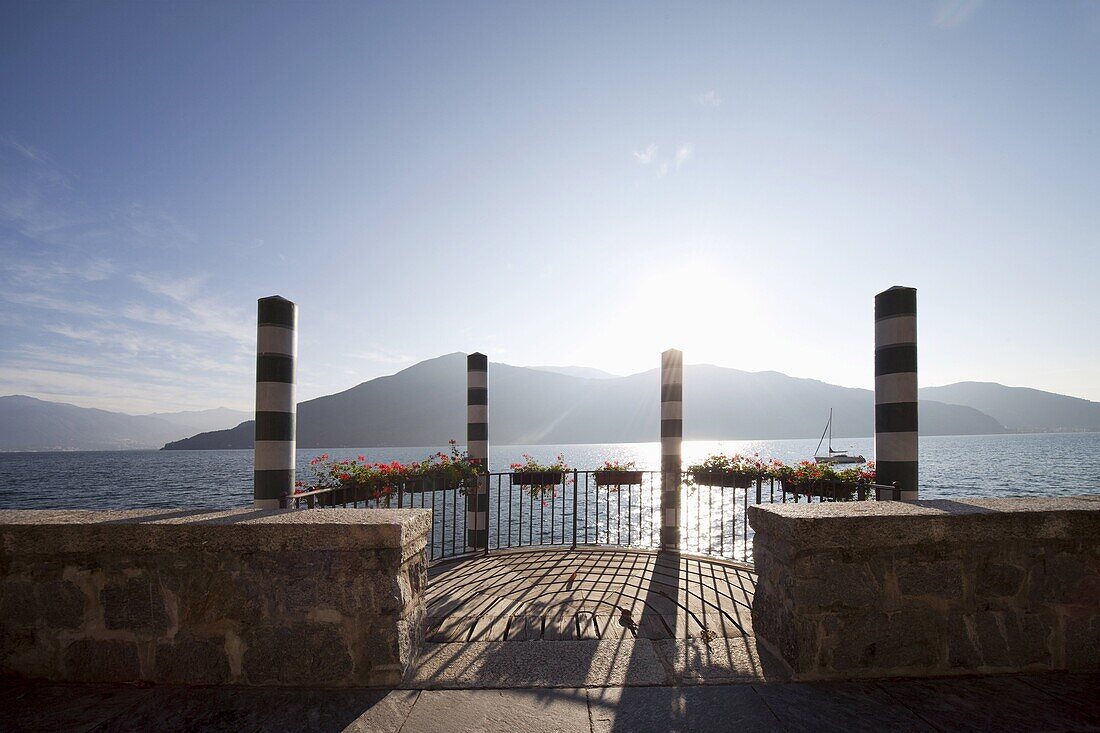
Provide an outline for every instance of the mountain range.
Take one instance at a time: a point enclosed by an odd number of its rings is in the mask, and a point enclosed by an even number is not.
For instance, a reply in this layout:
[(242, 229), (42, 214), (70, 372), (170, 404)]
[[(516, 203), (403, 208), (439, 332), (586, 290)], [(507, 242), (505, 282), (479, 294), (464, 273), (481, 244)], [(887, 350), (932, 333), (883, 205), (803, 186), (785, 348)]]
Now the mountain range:
[[(490, 438), (496, 444), (549, 444), (653, 441), (659, 438), (659, 369), (622, 377), (586, 367), (517, 367), (493, 362), (490, 366)], [(298, 404), (297, 443), (302, 448), (377, 447), (441, 445), (452, 438), (462, 443), (465, 437), (465, 356), (457, 353), (423, 361), (397, 373), (365, 382), (344, 391)], [(685, 432), (688, 439), (747, 439), (815, 438), (820, 435), (831, 407), (835, 437), (869, 437), (873, 431), (873, 393), (867, 389), (848, 388), (772, 372), (750, 372), (708, 365), (686, 365), (684, 390)], [(41, 450), (184, 449), (252, 448), (254, 428), (250, 413), (226, 409), (129, 415), (14, 395), (0, 398), (0, 451)], [(1077, 431), (1100, 431), (1100, 403), (1027, 388), (1008, 387), (993, 383), (963, 382), (921, 389), (920, 424), (923, 435)]]
[[(653, 441), (659, 438), (659, 369), (622, 377), (565, 367), (519, 367), (492, 362), (489, 373), (490, 401), (490, 439), (496, 444), (550, 444)], [(377, 447), (441, 445), (451, 438), (462, 444), (465, 436), (465, 356), (456, 353), (421, 362), (397, 373), (365, 382), (345, 391), (299, 403), (297, 419), (297, 443), (302, 448)], [(772, 372), (750, 372), (708, 365), (687, 365), (684, 380), (685, 439), (759, 439), (812, 438), (820, 435), (830, 409), (834, 411), (834, 436), (843, 438), (873, 434), (873, 393), (867, 389), (848, 388)], [(989, 434), (1030, 430), (1095, 430), (1100, 423), (1100, 403), (1043, 392), (972, 382), (922, 390), (919, 416), (922, 435)], [(201, 434), (164, 446), (168, 449), (246, 448), (252, 447), (254, 424), (249, 420), (232, 429)], [(1038, 400), (1042, 409), (1016, 406), (1016, 399)], [(978, 401), (1000, 417), (970, 404)]]
[(91, 450), (153, 449), (201, 431), (209, 431), (234, 425), (250, 417), (249, 413), (221, 408), (208, 410), (132, 415), (42, 400), (22, 395), (0, 396), (0, 451)]

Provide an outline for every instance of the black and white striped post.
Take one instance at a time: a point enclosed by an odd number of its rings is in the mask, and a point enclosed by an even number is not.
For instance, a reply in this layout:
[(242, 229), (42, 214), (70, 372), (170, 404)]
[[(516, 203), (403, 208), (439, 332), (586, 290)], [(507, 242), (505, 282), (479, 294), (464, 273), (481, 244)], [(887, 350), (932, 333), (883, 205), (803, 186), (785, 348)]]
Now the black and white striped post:
[[(467, 365), (467, 450), (470, 458), (488, 470), (488, 411), (487, 388), (488, 364), (486, 355), (479, 353), (468, 354)], [(488, 546), (489, 495), (487, 474), (482, 474), (478, 477), (476, 490), (467, 493), (466, 506), (467, 546), (475, 550), (486, 550)]]
[(680, 545), (680, 517), (682, 472), (682, 422), (683, 360), (682, 351), (671, 349), (662, 354), (661, 371), (661, 464), (662, 476), (661, 499), (661, 549), (678, 550)]
[(270, 296), (258, 300), (254, 473), (254, 506), (261, 509), (286, 508), (293, 493), (295, 480), (295, 443), (296, 416), (295, 381), (297, 305), (279, 296)]
[(916, 288), (895, 286), (875, 296), (875, 436), (876, 484), (897, 485), (901, 500), (909, 501), (918, 499), (918, 413)]

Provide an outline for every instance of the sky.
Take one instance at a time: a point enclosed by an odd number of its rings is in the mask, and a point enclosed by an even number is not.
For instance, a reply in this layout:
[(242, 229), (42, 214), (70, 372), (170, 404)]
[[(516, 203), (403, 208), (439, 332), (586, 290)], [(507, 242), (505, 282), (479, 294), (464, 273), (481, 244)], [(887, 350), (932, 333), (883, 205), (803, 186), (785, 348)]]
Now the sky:
[(873, 386), (873, 296), (898, 283), (918, 288), (920, 384), (993, 381), (1100, 399), (1100, 2), (1057, 2), (537, 3), (11, 2), (0, 3), (0, 392), (129, 412), (253, 406), (256, 298), (279, 293), (299, 304), (299, 398), (322, 396), (444, 353), (477, 351), (515, 365), (584, 365), (623, 375), (658, 367), (662, 349), (681, 348), (686, 362), (786, 373), (853, 387)]

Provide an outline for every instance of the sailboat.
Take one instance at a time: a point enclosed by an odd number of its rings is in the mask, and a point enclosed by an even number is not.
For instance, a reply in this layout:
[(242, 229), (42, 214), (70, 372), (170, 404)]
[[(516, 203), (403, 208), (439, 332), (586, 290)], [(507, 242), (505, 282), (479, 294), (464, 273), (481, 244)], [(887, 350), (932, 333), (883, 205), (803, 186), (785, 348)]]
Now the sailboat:
[[(819, 464), (861, 464), (866, 462), (864, 456), (860, 455), (850, 455), (843, 451), (834, 451), (832, 448), (832, 427), (833, 411), (831, 407), (828, 422), (815, 451), (814, 461)], [(820, 448), (826, 437), (826, 433), (828, 436), (828, 453), (824, 455), (819, 454)]]

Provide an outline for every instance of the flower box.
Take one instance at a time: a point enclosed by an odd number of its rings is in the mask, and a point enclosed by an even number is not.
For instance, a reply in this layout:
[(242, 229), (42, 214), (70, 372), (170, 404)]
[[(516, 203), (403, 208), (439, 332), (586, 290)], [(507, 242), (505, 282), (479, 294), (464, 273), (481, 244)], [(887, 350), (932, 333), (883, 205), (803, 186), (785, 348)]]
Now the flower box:
[(560, 471), (516, 471), (511, 474), (510, 479), (512, 485), (533, 486), (550, 486), (562, 483), (564, 472)]
[[(397, 490), (396, 486), (389, 484), (385, 485), (379, 484), (369, 486), (359, 485), (336, 488), (330, 491), (322, 493), (316, 495), (317, 505), (321, 507), (332, 507), (361, 502), (380, 500), (385, 503), (388, 496)], [(391, 492), (386, 492), (385, 488), (390, 488)]]
[(754, 482), (754, 478), (749, 475), (741, 473), (717, 471), (698, 471), (691, 473), (696, 485), (727, 488), (749, 488)]
[(439, 491), (447, 491), (462, 488), (462, 482), (456, 480), (432, 476), (422, 476), (407, 479), (403, 482), (402, 491), (409, 493), (419, 493)]
[(787, 478), (781, 479), (784, 492), (831, 500), (846, 501), (857, 499), (860, 484), (856, 482), (843, 481), (832, 479), (799, 480)]
[(786, 493), (791, 493), (798, 494), (805, 493), (810, 486), (812, 482), (785, 477), (784, 477), (780, 479), (781, 489)]
[(825, 479), (818, 482), (817, 491), (817, 495), (823, 498), (841, 501), (849, 500), (857, 496), (858, 484), (854, 482), (850, 482), (832, 479)]
[(598, 470), (594, 472), (596, 485), (599, 486), (608, 486), (641, 485), (643, 478), (643, 472), (632, 470)]

